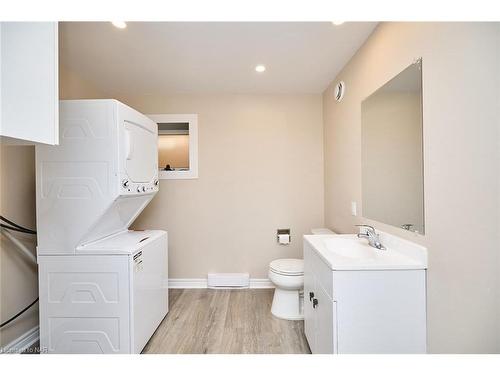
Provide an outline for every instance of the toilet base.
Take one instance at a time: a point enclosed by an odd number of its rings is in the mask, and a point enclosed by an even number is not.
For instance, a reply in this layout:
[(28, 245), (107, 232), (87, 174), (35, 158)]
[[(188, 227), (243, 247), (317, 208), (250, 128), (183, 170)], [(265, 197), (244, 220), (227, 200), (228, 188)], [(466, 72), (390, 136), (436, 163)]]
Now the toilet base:
[(303, 311), (303, 292), (298, 290), (287, 290), (276, 288), (274, 294), (271, 310), (271, 312), (275, 317), (288, 320), (304, 320)]

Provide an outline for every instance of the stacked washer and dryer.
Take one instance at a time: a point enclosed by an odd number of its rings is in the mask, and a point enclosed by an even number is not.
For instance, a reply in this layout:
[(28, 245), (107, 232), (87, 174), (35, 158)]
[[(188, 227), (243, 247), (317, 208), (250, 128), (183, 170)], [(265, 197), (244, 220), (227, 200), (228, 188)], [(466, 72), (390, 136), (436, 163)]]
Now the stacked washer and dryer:
[(157, 124), (142, 114), (115, 100), (73, 100), (60, 102), (60, 146), (37, 145), (36, 150), (36, 184), (40, 313), (40, 346), (42, 352), (57, 353), (140, 353), (168, 311), (167, 256), (167, 232), (158, 230), (130, 231), (129, 227), (158, 191)]

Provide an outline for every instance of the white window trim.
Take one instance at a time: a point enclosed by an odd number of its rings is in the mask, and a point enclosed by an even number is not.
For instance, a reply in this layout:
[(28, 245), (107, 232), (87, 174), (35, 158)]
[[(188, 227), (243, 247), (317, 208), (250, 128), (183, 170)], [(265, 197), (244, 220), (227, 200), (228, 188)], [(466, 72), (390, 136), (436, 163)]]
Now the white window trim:
[(189, 125), (189, 171), (171, 171), (159, 170), (159, 179), (194, 179), (198, 178), (198, 114), (149, 114), (148, 117), (157, 123), (172, 123), (187, 122)]

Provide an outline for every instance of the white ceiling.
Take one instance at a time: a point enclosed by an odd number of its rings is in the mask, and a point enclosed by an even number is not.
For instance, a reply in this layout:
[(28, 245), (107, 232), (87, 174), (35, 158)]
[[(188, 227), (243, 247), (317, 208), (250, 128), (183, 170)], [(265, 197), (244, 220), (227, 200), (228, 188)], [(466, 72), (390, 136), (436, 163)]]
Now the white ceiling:
[[(126, 95), (137, 94), (201, 93), (321, 93), (368, 37), (377, 24), (373, 22), (347, 23), (337, 26), (329, 22), (219, 23), (197, 22), (188, 23), (182, 22), (129, 22), (126, 29), (118, 29), (107, 22), (68, 22), (60, 24), (60, 60), (63, 65), (96, 85), (107, 94)], [(257, 64), (265, 64), (267, 71), (259, 75), (254, 69)]]

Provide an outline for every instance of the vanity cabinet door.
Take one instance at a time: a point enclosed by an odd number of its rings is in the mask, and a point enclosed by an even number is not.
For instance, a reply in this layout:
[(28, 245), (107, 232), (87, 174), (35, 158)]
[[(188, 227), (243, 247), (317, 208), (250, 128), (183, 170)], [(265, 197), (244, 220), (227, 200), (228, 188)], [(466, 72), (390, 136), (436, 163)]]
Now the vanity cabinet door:
[(315, 283), (313, 265), (313, 260), (311, 251), (306, 245), (304, 248), (304, 327), (307, 340), (312, 353), (316, 353), (316, 333), (317, 329), (316, 324), (316, 315), (312, 305), (312, 298), (314, 298), (315, 292)]
[(320, 285), (317, 285), (315, 296), (317, 302), (315, 305), (314, 312), (316, 315), (316, 323), (317, 321), (316, 334), (315, 349), (314, 353), (321, 354), (331, 354), (336, 353), (336, 302), (332, 301), (324, 290)]

